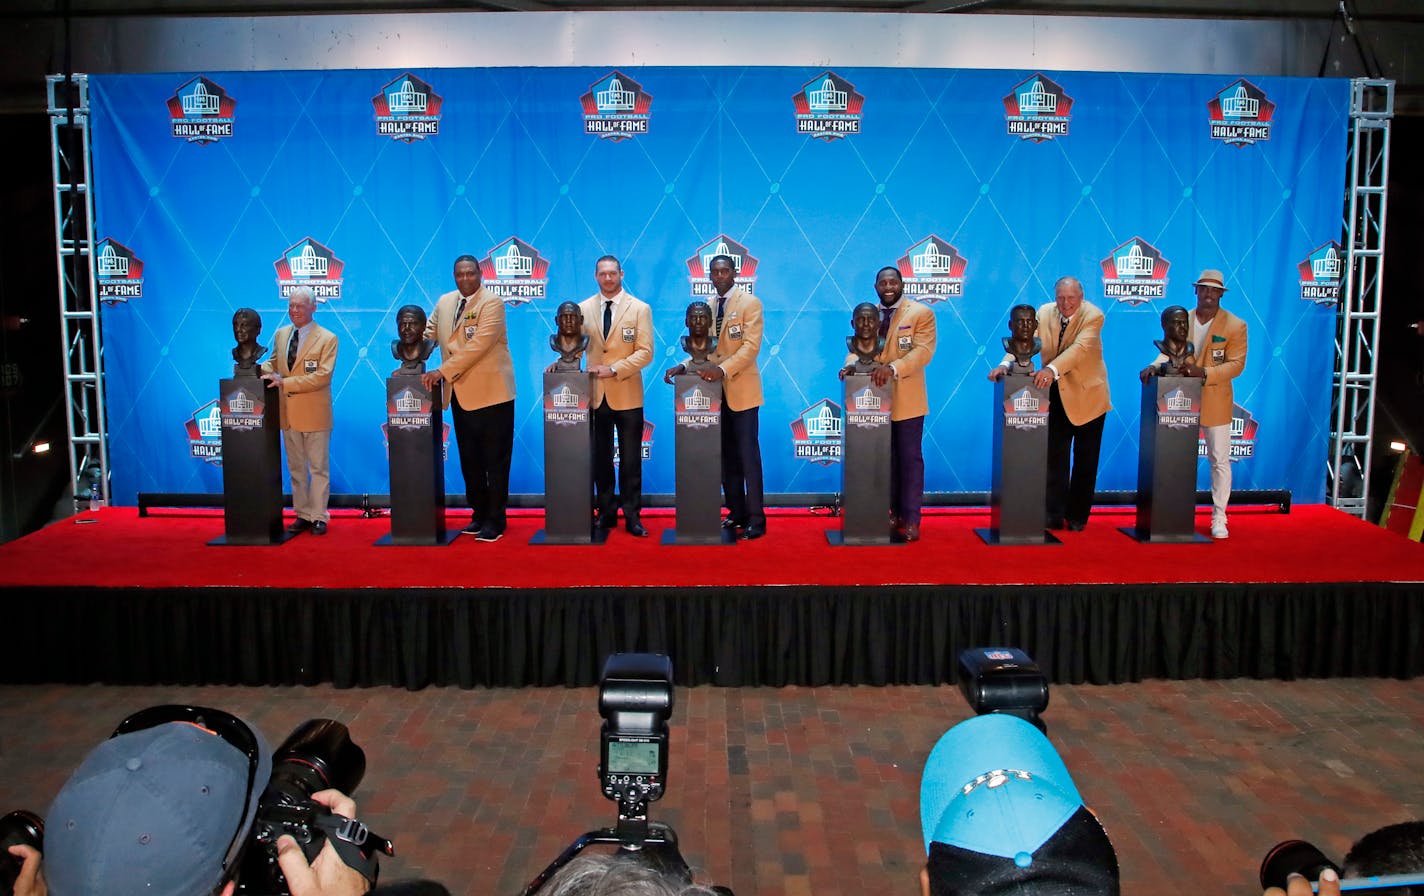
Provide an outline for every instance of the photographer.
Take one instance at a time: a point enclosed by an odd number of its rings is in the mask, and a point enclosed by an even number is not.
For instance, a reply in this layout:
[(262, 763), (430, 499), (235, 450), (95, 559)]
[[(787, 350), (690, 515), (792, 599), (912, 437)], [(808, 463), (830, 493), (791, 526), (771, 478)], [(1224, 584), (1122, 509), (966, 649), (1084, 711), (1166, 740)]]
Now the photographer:
[(548, 882), (542, 896), (717, 896), (716, 890), (689, 883), (678, 876), (651, 867), (637, 860), (621, 855), (586, 854), (575, 858), (565, 866)]
[[(191, 707), (157, 707), (126, 719), (112, 737), (91, 751), (60, 791), (46, 815), (44, 870), (40, 872), (40, 855), (28, 846), (10, 850), (25, 859), (15, 887), (15, 896), (47, 896), (46, 879), (55, 896), (233, 896), (244, 853), (259, 846), (248, 844), (261, 797), (272, 772), (272, 753), (262, 735), (237, 717), (214, 710)], [(292, 896), (362, 896), (372, 887), (368, 877), (342, 860), (328, 837), (311, 863), (293, 837), (283, 834), (275, 843), (276, 859)], [(355, 801), (338, 790), (312, 792), (310, 799), (338, 817), (355, 818)]]

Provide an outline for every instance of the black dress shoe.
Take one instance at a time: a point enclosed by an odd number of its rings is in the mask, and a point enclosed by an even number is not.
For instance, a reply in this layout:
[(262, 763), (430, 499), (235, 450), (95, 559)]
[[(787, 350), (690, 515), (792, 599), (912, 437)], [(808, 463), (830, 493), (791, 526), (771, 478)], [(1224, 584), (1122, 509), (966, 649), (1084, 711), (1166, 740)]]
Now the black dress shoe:
[(1086, 521), (1069, 520), (1066, 524), (1068, 531), (1080, 532), (1084, 530), (1087, 524)]
[(606, 543), (609, 537), (609, 529), (601, 526), (595, 526), (592, 531), (591, 540), (593, 544), (601, 545)]
[(641, 538), (649, 537), (649, 531), (638, 521), (628, 521), (625, 525), (626, 530), (630, 535)]
[(318, 520), (311, 523), (311, 528), (314, 535), (319, 536), (324, 536), (328, 530), (328, 523), (322, 520)]
[(313, 528), (313, 522), (306, 519), (298, 517), (292, 523), (287, 526), (286, 531), (290, 533), (301, 533)]
[(731, 529), (733, 530), (745, 528), (745, 524), (728, 517), (723, 519), (720, 526), (724, 529)]
[(483, 523), (477, 519), (472, 518), (471, 522), (461, 530), (462, 534), (477, 535), (483, 527)]
[(1047, 521), (1046, 525), (1046, 529), (1060, 531), (1065, 528), (1065, 524), (1063, 518), (1055, 518)]
[(743, 530), (738, 537), (742, 540), (752, 540), (762, 538), (766, 533), (765, 527), (749, 526)]

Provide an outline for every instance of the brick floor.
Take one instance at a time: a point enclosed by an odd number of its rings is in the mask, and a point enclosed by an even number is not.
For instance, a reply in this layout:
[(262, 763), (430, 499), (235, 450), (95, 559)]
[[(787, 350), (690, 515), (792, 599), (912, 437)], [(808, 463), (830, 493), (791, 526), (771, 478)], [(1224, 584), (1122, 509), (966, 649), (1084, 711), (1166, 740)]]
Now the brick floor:
[[(1159, 682), (1107, 687), (1056, 687), (1047, 716), (1051, 736), (1118, 847), (1126, 894), (1253, 894), (1259, 858), (1278, 840), (1301, 836), (1339, 857), (1355, 836), (1389, 822), (1424, 817), (1424, 687), (1418, 682), (1360, 679), (1304, 682)], [(599, 797), (594, 772), (599, 722), (594, 689), (400, 691), (387, 689), (0, 686), (0, 811), (23, 807), (41, 811), (84, 752), (129, 711), (159, 702), (188, 701), (226, 708), (248, 717), (276, 743), (306, 717), (343, 719), (368, 753), (368, 774), (355, 795), (365, 821), (398, 844), (398, 856), (384, 865), (387, 878), (425, 876), (443, 881), (455, 894), (514, 894), (578, 833), (613, 822), (613, 805)], [(922, 858), (917, 803), (919, 769), (937, 736), (969, 713), (956, 689), (946, 687), (678, 690), (668, 797), (653, 806), (652, 817), (676, 828), (686, 857), (704, 880), (729, 885), (740, 895), (913, 893)]]

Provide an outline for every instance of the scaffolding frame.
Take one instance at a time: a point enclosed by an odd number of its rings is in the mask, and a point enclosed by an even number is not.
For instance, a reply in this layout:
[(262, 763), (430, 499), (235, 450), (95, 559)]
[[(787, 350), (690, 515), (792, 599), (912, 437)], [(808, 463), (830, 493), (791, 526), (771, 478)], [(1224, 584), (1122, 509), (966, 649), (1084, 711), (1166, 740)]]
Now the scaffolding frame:
[(47, 109), (50, 119), (61, 345), (64, 360), (71, 490), (76, 504), (96, 497), (108, 502), (110, 477), (103, 381), (103, 358), (99, 309), (94, 268), (93, 209), (87, 75), (47, 75)]
[(1327, 503), (1360, 518), (1367, 517), (1378, 364), (1378, 329), (1381, 320), (1390, 133), (1394, 102), (1394, 81), (1359, 77), (1351, 82), (1350, 126), (1348, 155), (1349, 173), (1343, 228), (1347, 249), (1347, 268), (1337, 305), (1330, 450), (1327, 462)]
[[(1349, 172), (1343, 230), (1347, 247), (1347, 270), (1337, 304), (1336, 357), (1332, 393), (1330, 453), (1327, 459), (1327, 503), (1361, 518), (1367, 516), (1378, 358), (1376, 349), (1382, 302), (1390, 127), (1393, 116), (1395, 83), (1390, 79), (1352, 79), (1348, 160)], [(75, 503), (88, 498), (94, 489), (108, 502), (110, 475), (103, 382), (103, 353), (94, 259), (92, 175), (87, 74), (46, 76), (47, 96), (51, 128), (58, 291), (67, 398), (70, 478)]]

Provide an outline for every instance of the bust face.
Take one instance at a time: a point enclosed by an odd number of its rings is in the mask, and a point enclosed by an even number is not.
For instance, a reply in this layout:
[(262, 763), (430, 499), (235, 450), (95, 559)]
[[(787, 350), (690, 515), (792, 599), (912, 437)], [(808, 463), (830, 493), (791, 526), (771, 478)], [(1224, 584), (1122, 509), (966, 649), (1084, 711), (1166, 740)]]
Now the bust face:
[(1009, 324), (1010, 334), (1015, 341), (1026, 342), (1031, 342), (1035, 335), (1038, 323), (1034, 311), (1021, 309), (1012, 312)]
[(577, 305), (571, 302), (563, 302), (557, 310), (555, 319), (558, 335), (565, 337), (579, 336), (582, 332), (583, 320), (581, 311)]
[(867, 303), (862, 303), (856, 307), (852, 319), (853, 334), (859, 340), (871, 340), (878, 339), (879, 321), (880, 317), (874, 306)]
[(259, 320), (248, 314), (240, 313), (234, 316), (232, 323), (234, 337), (240, 345), (251, 345), (255, 343), (257, 337), (260, 333), (261, 325)]
[(1184, 309), (1170, 309), (1165, 313), (1162, 320), (1164, 337), (1168, 341), (1176, 343), (1185, 343), (1188, 337), (1189, 327), (1188, 312)]
[(421, 318), (423, 316), (411, 311), (403, 310), (397, 315), (397, 330), (400, 343), (404, 345), (413, 345), (422, 340), (426, 322)]
[(688, 307), (685, 320), (688, 331), (691, 336), (699, 338), (706, 337), (710, 329), (712, 321), (710, 307), (703, 303), (694, 303)]

